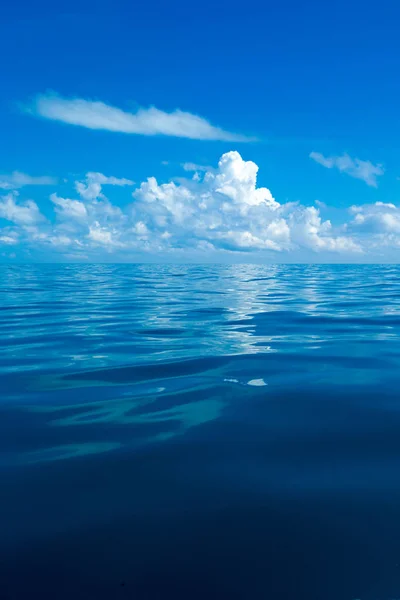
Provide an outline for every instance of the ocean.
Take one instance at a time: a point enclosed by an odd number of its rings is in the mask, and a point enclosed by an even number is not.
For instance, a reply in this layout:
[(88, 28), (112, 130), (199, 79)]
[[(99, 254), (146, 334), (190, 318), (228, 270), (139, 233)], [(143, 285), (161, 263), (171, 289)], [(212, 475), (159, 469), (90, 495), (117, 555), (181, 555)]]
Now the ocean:
[(400, 266), (387, 265), (0, 265), (0, 600), (212, 599), (249, 600), (385, 600), (400, 598)]

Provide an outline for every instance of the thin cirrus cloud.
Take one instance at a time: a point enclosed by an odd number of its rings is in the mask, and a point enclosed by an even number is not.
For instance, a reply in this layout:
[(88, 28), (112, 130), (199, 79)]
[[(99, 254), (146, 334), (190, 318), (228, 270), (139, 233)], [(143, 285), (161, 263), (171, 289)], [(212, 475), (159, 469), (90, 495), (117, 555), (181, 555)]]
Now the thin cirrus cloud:
[(317, 152), (311, 152), (309, 156), (316, 162), (329, 169), (336, 168), (341, 172), (343, 172), (354, 178), (362, 180), (368, 185), (372, 187), (377, 187), (377, 177), (384, 174), (384, 170), (381, 164), (377, 164), (375, 165), (369, 161), (361, 160), (357, 158), (352, 158), (346, 153), (340, 156), (334, 156), (326, 157), (322, 154)]
[(55, 185), (59, 181), (55, 178), (48, 176), (31, 176), (22, 172), (15, 171), (10, 174), (6, 175), (0, 175), (0, 189), (13, 190), (21, 188), (25, 186), (32, 185)]
[(195, 171), (205, 172), (212, 169), (211, 167), (204, 166), (189, 162), (186, 162), (181, 165), (184, 170), (188, 172), (197, 172)]
[(221, 128), (214, 126), (205, 119), (197, 115), (179, 110), (168, 113), (154, 107), (146, 108), (140, 108), (135, 112), (124, 111), (120, 108), (112, 106), (100, 101), (80, 98), (64, 98), (56, 94), (37, 95), (31, 106), (26, 108), (25, 111), (36, 116), (94, 130), (105, 130), (113, 132), (151, 136), (162, 135), (201, 140), (212, 140), (241, 142), (254, 141), (254, 139), (226, 131)]

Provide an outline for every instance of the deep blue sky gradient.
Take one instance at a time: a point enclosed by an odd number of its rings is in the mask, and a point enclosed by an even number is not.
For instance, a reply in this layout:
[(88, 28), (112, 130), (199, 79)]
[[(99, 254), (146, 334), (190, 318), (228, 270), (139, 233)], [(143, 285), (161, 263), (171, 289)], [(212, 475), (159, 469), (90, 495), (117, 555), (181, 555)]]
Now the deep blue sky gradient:
[[(0, 172), (22, 171), (34, 175), (52, 175), (61, 178), (79, 176), (90, 170), (141, 181), (153, 174), (162, 182), (178, 174), (177, 165), (187, 161), (214, 165), (223, 152), (237, 148), (245, 159), (255, 161), (260, 167), (259, 184), (268, 186), (278, 201), (300, 201), (307, 206), (318, 199), (334, 207), (383, 201), (397, 203), (400, 191), (400, 166), (398, 158), (400, 143), (400, 38), (398, 34), (400, 7), (395, 1), (369, 2), (361, 1), (326, 3), (318, 1), (240, 2), (145, 2), (73, 0), (59, 3), (42, 0), (35, 2), (17, 0), (2, 7), (0, 38), (2, 92), (0, 98)], [(169, 112), (177, 108), (197, 114), (228, 131), (257, 136), (260, 142), (244, 144), (118, 134), (91, 130), (28, 117), (18, 105), (50, 89), (63, 96), (97, 99), (125, 109), (152, 106)], [(386, 173), (377, 190), (334, 170), (325, 169), (308, 158), (311, 151), (337, 155), (344, 153), (385, 166)], [(42, 190), (36, 189), (29, 194), (47, 212)], [(326, 214), (335, 222), (334, 209)]]

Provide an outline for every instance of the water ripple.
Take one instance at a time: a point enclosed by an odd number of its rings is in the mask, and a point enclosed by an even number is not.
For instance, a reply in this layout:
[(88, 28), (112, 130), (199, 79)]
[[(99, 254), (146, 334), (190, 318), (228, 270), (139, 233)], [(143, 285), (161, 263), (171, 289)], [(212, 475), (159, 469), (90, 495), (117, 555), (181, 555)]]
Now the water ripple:
[[(7, 418), (18, 424), (24, 432), (26, 418), (31, 422), (25, 451), (27, 463), (81, 456), (85, 451), (76, 449), (77, 429), (85, 428), (87, 438), (79, 439), (80, 449), (87, 443), (91, 453), (134, 447), (131, 435), (142, 444), (169, 439), (196, 426), (226, 418), (230, 410), (244, 411), (244, 403), (256, 401), (260, 395), (267, 400), (297, 390), (344, 388), (362, 390), (376, 386), (382, 391), (393, 389), (399, 373), (400, 293), (400, 268), (395, 266), (253, 265), (162, 266), (144, 265), (69, 265), (15, 266), (0, 266), (0, 383), (2, 390), (0, 409)], [(1, 447), (11, 463), (14, 450), (21, 464), (21, 452), (10, 448), (9, 435), (2, 435)], [(106, 422), (119, 427), (113, 439), (99, 427)], [(71, 452), (51, 450), (62, 427), (60, 448), (71, 444)], [(55, 410), (66, 413), (56, 418), (50, 416)], [(43, 440), (50, 436), (48, 447)]]

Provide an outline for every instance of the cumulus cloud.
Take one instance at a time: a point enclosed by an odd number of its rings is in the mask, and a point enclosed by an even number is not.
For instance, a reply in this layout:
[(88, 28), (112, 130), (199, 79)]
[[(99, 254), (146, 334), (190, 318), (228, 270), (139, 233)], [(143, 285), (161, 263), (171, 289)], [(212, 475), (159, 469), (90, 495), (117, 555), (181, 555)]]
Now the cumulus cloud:
[(391, 203), (377, 202), (374, 204), (359, 205), (361, 206), (354, 205), (350, 207), (349, 211), (354, 217), (348, 226), (354, 230), (362, 231), (367, 233), (388, 234), (400, 234), (400, 211), (398, 207)]
[(21, 188), (25, 186), (32, 185), (39, 185), (43, 186), (50, 185), (57, 185), (57, 179), (52, 177), (46, 176), (42, 176), (34, 177), (18, 171), (14, 171), (14, 172), (8, 175), (0, 175), (0, 189), (11, 190)]
[(56, 234), (54, 235), (49, 232), (41, 232), (35, 229), (28, 229), (27, 231), (29, 232), (31, 240), (39, 244), (52, 246), (57, 249), (64, 250), (76, 241), (72, 239), (66, 235), (60, 234)]
[(32, 106), (26, 109), (32, 114), (45, 118), (91, 129), (151, 136), (156, 135), (163, 135), (202, 140), (215, 140), (243, 142), (251, 140), (249, 138), (226, 131), (210, 124), (206, 119), (191, 113), (182, 111), (178, 109), (172, 112), (165, 112), (154, 107), (146, 108), (140, 108), (135, 112), (129, 112), (99, 101), (76, 98), (64, 98), (54, 94), (46, 94), (36, 96)]
[(0, 218), (7, 220), (19, 225), (29, 225), (43, 220), (43, 218), (36, 203), (30, 200), (20, 204), (16, 202), (18, 193), (13, 192), (0, 199)]
[(238, 152), (228, 152), (221, 157), (217, 169), (206, 171), (201, 179), (159, 184), (155, 178), (150, 178), (134, 192), (133, 218), (145, 224), (147, 229), (161, 243), (171, 247), (203, 247), (236, 251), (270, 250), (281, 252), (301, 247), (317, 251), (324, 250), (336, 252), (349, 251), (361, 251), (356, 242), (334, 235), (329, 221), (322, 222), (317, 208), (308, 208), (295, 204), (279, 204), (273, 197), (269, 189), (257, 186), (258, 165), (251, 161), (244, 161)]
[(75, 186), (76, 190), (81, 197), (86, 200), (92, 200), (101, 196), (102, 187), (103, 185), (124, 186), (130, 186), (134, 185), (134, 181), (125, 178), (107, 177), (101, 173), (93, 172), (88, 172), (84, 181), (76, 181)]
[(350, 236), (334, 235), (332, 225), (329, 220), (322, 221), (318, 208), (314, 207), (303, 207), (299, 206), (298, 209), (291, 209), (288, 217), (288, 221), (291, 225), (292, 237), (294, 244), (298, 247), (304, 247), (319, 252), (350, 253), (363, 254), (363, 249), (359, 243)]
[(87, 210), (85, 205), (81, 202), (77, 200), (66, 199), (58, 196), (55, 192), (50, 197), (50, 199), (56, 207), (55, 210), (56, 213), (63, 218), (72, 219), (82, 220), (86, 220), (87, 216)]
[[(366, 256), (383, 248), (400, 248), (400, 210), (395, 204), (378, 202), (374, 204), (353, 205), (344, 215), (340, 224), (333, 224), (320, 213), (321, 203), (309, 207), (296, 202), (279, 203), (268, 188), (257, 185), (258, 167), (254, 162), (244, 160), (237, 151), (224, 153), (215, 167), (195, 171), (199, 176), (163, 182), (151, 177), (136, 186), (133, 192), (128, 188), (134, 184), (130, 179), (110, 177), (92, 172), (74, 183), (74, 189), (68, 198), (55, 193), (50, 194), (50, 204), (53, 208), (53, 215), (45, 219), (34, 202), (29, 200), (20, 202), (17, 191), (0, 198), (0, 219), (7, 221), (3, 228), (0, 220), (0, 245), (33, 249), (42, 248), (65, 256), (89, 259), (100, 257), (105, 253), (124, 259), (146, 253), (172, 258), (179, 252), (184, 257), (193, 252), (206, 256), (215, 253), (247, 253), (247, 257), (258, 252), (275, 260), (314, 254), (326, 257), (339, 256), (343, 259)], [(113, 204), (104, 192), (112, 193), (114, 186), (119, 186), (125, 191), (126, 201), (120, 206)]]
[(98, 221), (95, 221), (89, 228), (88, 239), (96, 245), (102, 246), (110, 250), (116, 247), (124, 247), (124, 244), (119, 241), (119, 232), (117, 228), (111, 229), (106, 227), (102, 227)]
[(384, 174), (384, 170), (381, 164), (377, 164), (375, 165), (369, 161), (364, 161), (357, 158), (352, 158), (346, 153), (340, 156), (336, 156), (326, 157), (322, 154), (317, 152), (310, 152), (310, 158), (321, 165), (329, 169), (336, 168), (341, 172), (343, 172), (354, 178), (362, 180), (368, 185), (373, 187), (377, 187), (377, 177)]
[(372, 204), (354, 205), (350, 207), (349, 212), (352, 218), (345, 228), (349, 235), (357, 237), (370, 254), (374, 254), (380, 257), (384, 256), (389, 257), (391, 261), (398, 262), (398, 256), (397, 254), (400, 247), (400, 208), (392, 203), (377, 202)]

